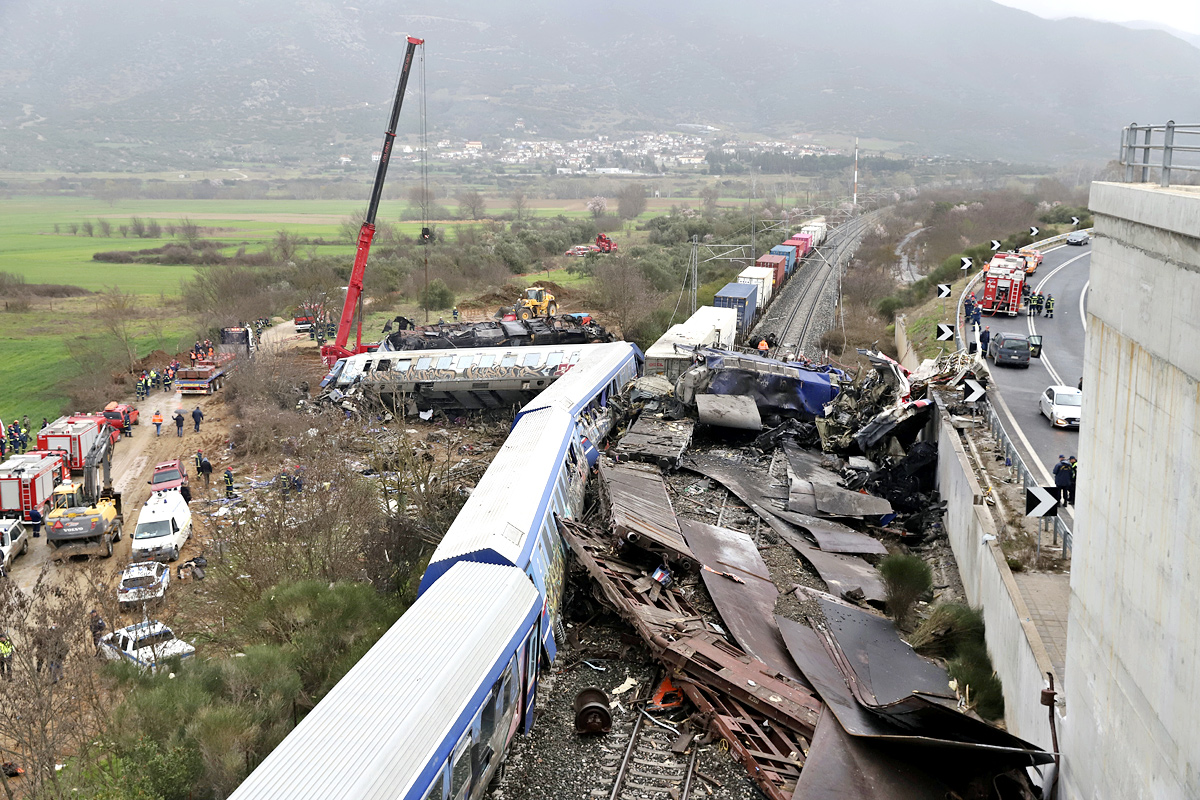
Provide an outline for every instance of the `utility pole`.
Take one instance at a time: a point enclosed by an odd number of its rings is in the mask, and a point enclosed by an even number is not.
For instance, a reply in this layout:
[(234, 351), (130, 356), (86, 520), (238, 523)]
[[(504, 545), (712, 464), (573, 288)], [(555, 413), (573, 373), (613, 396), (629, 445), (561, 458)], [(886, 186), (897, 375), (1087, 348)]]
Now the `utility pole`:
[(698, 270), (698, 251), (699, 247), (698, 240), (698, 235), (693, 235), (689, 269), (690, 295), (690, 314), (695, 315), (697, 308)]
[(858, 139), (856, 136), (855, 145), (854, 170), (853, 199), (853, 207), (857, 210), (858, 178)]

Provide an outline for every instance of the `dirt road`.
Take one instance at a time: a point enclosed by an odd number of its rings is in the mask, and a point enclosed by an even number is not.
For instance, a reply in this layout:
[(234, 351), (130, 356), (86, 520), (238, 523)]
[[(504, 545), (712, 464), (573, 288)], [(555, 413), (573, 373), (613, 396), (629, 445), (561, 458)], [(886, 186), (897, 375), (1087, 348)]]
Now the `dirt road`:
[[(149, 481), (155, 465), (179, 457), (187, 470), (193, 495), (193, 512), (202, 507), (206, 500), (218, 498), (221, 481), (220, 474), (231, 460), (227, 443), (231, 424), (222, 394), (184, 396), (177, 392), (169, 393), (160, 390), (139, 403), (131, 397), (117, 399), (137, 406), (141, 423), (133, 427), (132, 437), (121, 439), (116, 446), (112, 467), (114, 489), (122, 494), (124, 524), (122, 540), (115, 545), (113, 559), (95, 559), (102, 567), (105, 583), (115, 585), (116, 576), (130, 560), (130, 541), (140, 509), (150, 495)], [(53, 564), (51, 550), (44, 537), (31, 541), (28, 553), (15, 561), (10, 576), (22, 590), (30, 591), (46, 566), (55, 580), (80, 571), (75, 563)], [(296, 334), (292, 321), (282, 321), (264, 331), (261, 344), (264, 348), (304, 346), (309, 340), (305, 334)], [(198, 449), (203, 451), (213, 465), (212, 487), (206, 491), (200, 478), (194, 474), (194, 457)], [(180, 556), (183, 561), (199, 552), (204, 535), (202, 515), (197, 515), (195, 522), (197, 531)], [(178, 437), (171, 418), (177, 408), (183, 410), (185, 421), (182, 437)], [(157, 437), (150, 419), (159, 410), (165, 419), (161, 435)], [(195, 432), (191, 412), (198, 406), (204, 415), (200, 432)]]

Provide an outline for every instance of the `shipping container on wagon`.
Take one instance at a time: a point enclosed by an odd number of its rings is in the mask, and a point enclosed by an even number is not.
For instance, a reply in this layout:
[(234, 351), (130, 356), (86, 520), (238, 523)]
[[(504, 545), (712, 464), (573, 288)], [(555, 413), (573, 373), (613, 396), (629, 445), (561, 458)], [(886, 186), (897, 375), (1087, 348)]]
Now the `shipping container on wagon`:
[(770, 254), (784, 257), (786, 261), (785, 273), (790, 275), (797, 263), (797, 247), (780, 244), (771, 249)]
[(757, 267), (747, 267), (738, 275), (738, 283), (755, 283), (759, 285), (758, 306), (760, 311), (765, 311), (773, 296), (774, 276), (774, 271), (770, 269)]
[(758, 285), (754, 284), (733, 282), (728, 284), (715, 294), (713, 305), (718, 308), (731, 308), (736, 310), (738, 314), (737, 324), (739, 336), (747, 335), (754, 321), (757, 310)]
[(774, 272), (774, 287), (777, 291), (787, 277), (787, 259), (783, 256), (769, 254), (760, 257), (756, 262), (755, 267), (770, 269)]

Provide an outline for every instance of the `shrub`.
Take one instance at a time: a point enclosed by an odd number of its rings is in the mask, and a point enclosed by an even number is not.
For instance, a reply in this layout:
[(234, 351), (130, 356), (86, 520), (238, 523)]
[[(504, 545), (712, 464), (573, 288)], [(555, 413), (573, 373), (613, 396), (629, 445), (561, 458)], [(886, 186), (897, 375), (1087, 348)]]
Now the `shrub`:
[(953, 657), (964, 644), (984, 642), (984, 623), (981, 611), (960, 603), (939, 603), (933, 610), (928, 618), (922, 621), (909, 639), (909, 643), (919, 652), (925, 655), (946, 658)]
[(1001, 683), (995, 673), (985, 646), (982, 642), (968, 642), (959, 647), (956, 657), (949, 661), (947, 665), (949, 674), (958, 684), (958, 690), (966, 698), (968, 706), (974, 709), (980, 716), (990, 720), (1001, 719), (1004, 714), (1004, 702)]
[(884, 583), (888, 610), (898, 627), (905, 627), (918, 599), (932, 588), (932, 571), (929, 565), (917, 556), (902, 554), (893, 554), (886, 557), (880, 562), (879, 571)]
[(419, 305), (422, 309), (431, 310), (440, 310), (452, 307), (454, 303), (454, 293), (441, 278), (436, 278), (420, 291)]

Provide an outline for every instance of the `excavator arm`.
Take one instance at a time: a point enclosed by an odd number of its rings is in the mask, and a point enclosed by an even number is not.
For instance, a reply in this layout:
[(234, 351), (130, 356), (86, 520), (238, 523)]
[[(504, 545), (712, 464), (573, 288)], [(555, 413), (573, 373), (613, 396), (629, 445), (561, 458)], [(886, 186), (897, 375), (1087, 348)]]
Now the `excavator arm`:
[[(361, 341), (362, 316), (360, 307), (365, 269), (376, 228), (375, 220), (394, 143), (396, 130), (416, 47), (424, 44), (424, 40), (410, 36), (407, 40), (407, 47), (388, 127), (385, 134), (374, 184), (365, 219), (360, 229), (354, 263), (336, 336), (333, 342), (322, 347), (322, 360), (329, 368), (339, 359), (364, 351)], [(357, 309), (359, 316), (355, 348), (351, 350), (347, 348), (349, 333)]]

